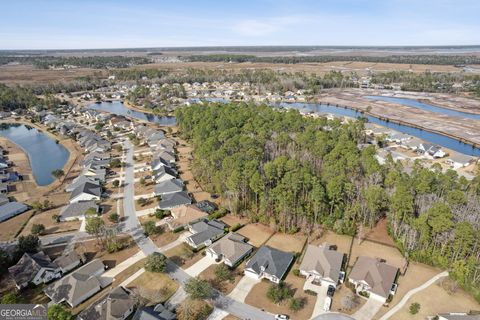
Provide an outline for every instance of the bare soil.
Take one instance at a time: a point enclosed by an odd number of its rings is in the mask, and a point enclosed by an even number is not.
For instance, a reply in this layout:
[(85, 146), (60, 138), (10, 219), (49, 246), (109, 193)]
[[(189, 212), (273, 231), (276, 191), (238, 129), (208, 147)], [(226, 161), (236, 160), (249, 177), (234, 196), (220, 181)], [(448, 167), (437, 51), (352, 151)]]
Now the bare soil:
[(270, 228), (264, 225), (257, 223), (249, 224), (241, 228), (238, 232), (240, 234), (248, 239), (250, 244), (258, 248), (266, 242), (274, 233)]

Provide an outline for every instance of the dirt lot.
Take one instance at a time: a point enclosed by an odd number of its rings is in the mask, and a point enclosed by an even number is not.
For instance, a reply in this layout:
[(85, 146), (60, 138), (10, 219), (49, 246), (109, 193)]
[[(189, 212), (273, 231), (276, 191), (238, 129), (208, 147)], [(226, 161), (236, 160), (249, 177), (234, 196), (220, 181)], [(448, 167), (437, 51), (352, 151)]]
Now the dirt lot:
[(306, 294), (303, 292), (304, 278), (295, 276), (291, 272), (285, 280), (285, 283), (289, 285), (295, 297), (304, 299), (305, 303), (303, 309), (295, 313), (288, 308), (288, 301), (283, 302), (279, 305), (276, 304), (269, 300), (266, 295), (268, 288), (273, 284), (269, 281), (265, 280), (254, 286), (246, 298), (245, 302), (250, 305), (265, 309), (267, 311), (276, 314), (280, 313), (283, 314), (288, 314), (295, 319), (309, 319), (313, 311), (316, 299), (316, 297), (311, 295)]
[(164, 228), (162, 228), (163, 230), (162, 234), (150, 236), (150, 237), (155, 244), (160, 248), (178, 239), (181, 233), (179, 232), (175, 233), (169, 231)]
[(153, 304), (163, 303), (171, 297), (179, 287), (178, 283), (170, 279), (166, 274), (160, 273), (153, 273), (146, 271), (140, 276), (128, 285), (127, 287), (136, 291), (140, 294), (143, 298), (148, 300), (150, 305)]
[(92, 241), (80, 243), (76, 243), (75, 247), (78, 252), (85, 252), (88, 261), (95, 259), (101, 259), (105, 265), (107, 265), (110, 269), (137, 253), (140, 249), (138, 247), (130, 236), (119, 236), (120, 241), (125, 241), (129, 246), (117, 252), (109, 253), (105, 250), (101, 248), (97, 241)]
[(195, 253), (186, 243), (183, 243), (165, 252), (165, 256), (169, 258), (175, 263), (179, 266), (185, 269), (191, 266), (197, 262), (204, 256), (199, 252)]
[(286, 252), (301, 252), (305, 244), (307, 237), (299, 233), (294, 235), (292, 235), (281, 233), (275, 233), (265, 244), (269, 246)]
[(158, 206), (158, 202), (156, 198), (148, 198), (150, 199), (146, 199), (146, 203), (143, 206), (138, 204), (137, 199), (135, 202), (135, 210), (137, 211), (146, 210), (144, 209), (156, 208), (154, 207)]
[(56, 222), (52, 218), (52, 216), (59, 213), (61, 208), (54, 209), (43, 212), (36, 214), (30, 219), (25, 227), (21, 233), (21, 235), (29, 235), (33, 224), (42, 224), (46, 227), (44, 234), (49, 234), (70, 231), (79, 230), (81, 223), (81, 221)]
[(0, 224), (0, 241), (6, 241), (13, 240), (17, 232), (21, 229), (23, 225), (33, 214), (33, 209), (23, 213), (5, 221)]
[[(410, 319), (421, 320), (425, 319), (429, 316), (435, 315), (439, 313), (458, 312), (480, 311), (480, 305), (469, 295), (459, 288), (455, 293), (450, 293), (442, 287), (442, 282), (440, 279), (439, 282), (418, 293), (411, 297), (402, 309), (389, 319), (396, 320)], [(421, 307), (419, 312), (415, 315), (411, 315), (408, 310), (409, 306), (415, 302), (420, 303)]]
[(270, 228), (264, 225), (257, 223), (249, 224), (241, 228), (238, 232), (240, 234), (248, 239), (250, 244), (258, 248), (266, 242), (274, 233)]
[(236, 225), (238, 224), (245, 225), (248, 223), (248, 219), (237, 216), (231, 214), (227, 214), (227, 215), (221, 218), (220, 220), (224, 222), (226, 224), (231, 227)]

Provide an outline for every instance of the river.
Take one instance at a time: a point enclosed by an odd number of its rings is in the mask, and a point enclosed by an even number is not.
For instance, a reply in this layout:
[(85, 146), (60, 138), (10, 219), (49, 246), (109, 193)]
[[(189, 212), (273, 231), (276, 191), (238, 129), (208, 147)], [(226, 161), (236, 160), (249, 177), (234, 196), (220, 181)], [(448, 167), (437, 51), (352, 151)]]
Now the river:
[(304, 109), (315, 112), (326, 114), (330, 113), (333, 114), (355, 118), (366, 117), (369, 122), (383, 126), (404, 133), (408, 134), (421, 139), (441, 146), (463, 154), (480, 157), (480, 148), (476, 148), (469, 144), (464, 143), (456, 139), (441, 134), (428, 131), (404, 125), (382, 120), (375, 117), (363, 114), (355, 110), (330, 105), (306, 103), (280, 103), (275, 106), (287, 107), (286, 108), (290, 107), (300, 110)]
[(56, 179), (52, 176), (51, 172), (57, 169), (62, 169), (68, 160), (70, 153), (64, 146), (58, 143), (44, 133), (34, 128), (21, 124), (2, 124), (0, 127), (0, 135), (10, 140), (19, 146), (28, 156), (33, 175), (37, 185), (42, 186), (51, 184)]
[(128, 108), (120, 101), (115, 100), (111, 102), (103, 102), (90, 105), (87, 108), (95, 110), (107, 112), (123, 116), (134, 118), (140, 120), (156, 123), (163, 126), (170, 126), (176, 124), (176, 118), (168, 116), (159, 116), (152, 114), (138, 111)]

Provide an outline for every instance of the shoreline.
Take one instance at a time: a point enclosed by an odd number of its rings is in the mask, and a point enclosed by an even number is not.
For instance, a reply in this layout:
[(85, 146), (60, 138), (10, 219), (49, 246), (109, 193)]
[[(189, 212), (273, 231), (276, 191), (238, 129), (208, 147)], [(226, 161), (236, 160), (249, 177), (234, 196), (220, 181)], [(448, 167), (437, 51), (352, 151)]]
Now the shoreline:
[[(49, 137), (50, 138), (59, 143), (69, 152), (69, 156), (67, 160), (61, 169), (65, 172), (64, 176), (60, 179), (54, 179), (50, 184), (41, 186), (36, 181), (31, 164), (30, 155), (19, 145), (6, 137), (1, 137), (14, 145), (23, 153), (26, 158), (28, 162), (28, 170), (27, 174), (33, 178), (30, 182), (33, 183), (35, 188), (41, 190), (43, 195), (48, 195), (48, 194), (61, 186), (67, 177), (69, 173), (75, 164), (78, 157), (81, 153), (76, 147), (70, 143), (68, 143), (70, 139), (66, 138), (62, 138), (55, 135), (48, 131), (42, 126), (35, 123), (31, 123), (23, 119), (15, 120), (12, 122), (4, 120), (0, 120), (0, 123), (14, 124), (18, 124), (27, 125), (33, 127)], [(19, 172), (19, 174), (24, 174), (23, 172)]]

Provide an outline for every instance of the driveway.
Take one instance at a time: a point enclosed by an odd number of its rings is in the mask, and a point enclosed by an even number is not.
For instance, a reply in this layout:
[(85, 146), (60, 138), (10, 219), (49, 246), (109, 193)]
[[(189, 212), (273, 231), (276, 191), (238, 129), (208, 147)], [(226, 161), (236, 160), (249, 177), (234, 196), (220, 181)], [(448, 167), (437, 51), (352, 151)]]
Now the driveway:
[(317, 296), (313, 312), (311, 317), (314, 318), (319, 315), (327, 313), (324, 309), (325, 300), (327, 296), (328, 285), (327, 287), (326, 285), (320, 286), (312, 283), (311, 280), (314, 278), (307, 278), (304, 285), (303, 290), (309, 290), (317, 293)]
[(143, 251), (139, 251), (139, 252), (125, 260), (113, 268), (106, 271), (103, 275), (103, 276), (110, 277), (114, 277), (134, 264), (142, 259), (146, 257)]
[(218, 264), (215, 260), (210, 257), (205, 256), (200, 260), (190, 267), (186, 269), (184, 271), (192, 277), (195, 277), (212, 265), (214, 264)]
[(229, 313), (223, 310), (216, 308), (215, 307), (213, 311), (207, 319), (208, 320), (220, 320), (226, 317)]
[(380, 309), (383, 304), (383, 303), (379, 301), (372, 298), (369, 298), (365, 304), (356, 312), (352, 315), (353, 318), (357, 320), (371, 320)]
[(255, 279), (252, 277), (247, 276), (243, 276), (243, 277), (238, 283), (228, 296), (240, 302), (244, 302), (248, 294), (256, 284), (260, 283), (262, 281), (259, 279)]

